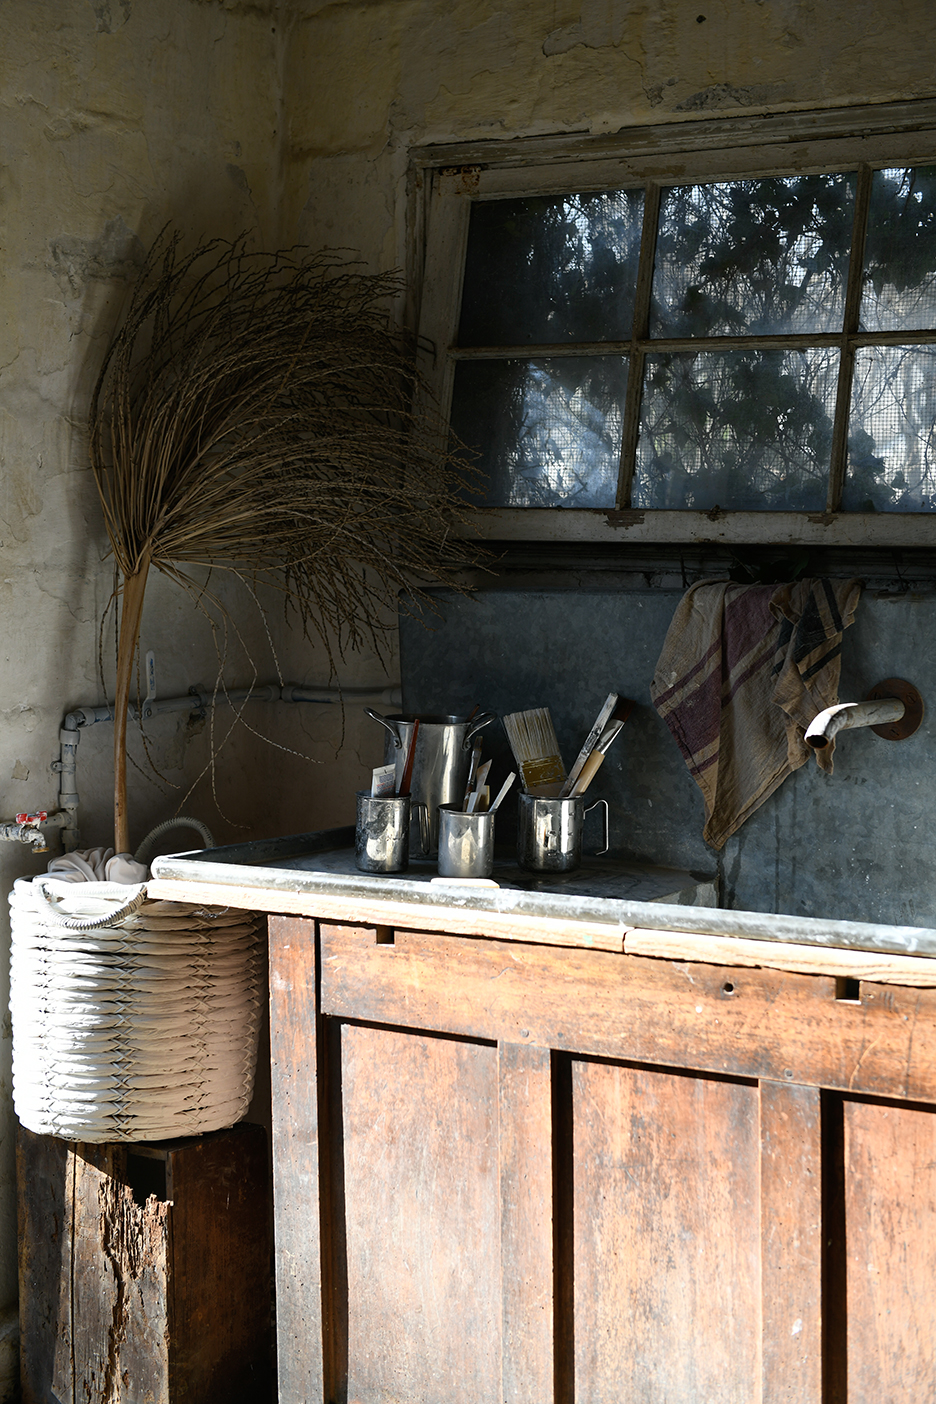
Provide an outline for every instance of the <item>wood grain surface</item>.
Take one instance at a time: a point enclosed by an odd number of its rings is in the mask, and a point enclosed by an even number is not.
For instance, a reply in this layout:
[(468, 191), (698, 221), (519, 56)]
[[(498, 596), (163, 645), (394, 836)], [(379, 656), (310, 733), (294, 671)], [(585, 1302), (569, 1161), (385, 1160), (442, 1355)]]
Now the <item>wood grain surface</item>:
[(833, 964), (810, 973), (370, 925), (276, 919), (271, 928), (277, 1226), (289, 1266), (281, 1327), (280, 1404), (671, 1404), (907, 1404), (936, 1397), (936, 1121), (936, 990), (848, 976)]
[(565, 948), (558, 949), (396, 931), (394, 944), (377, 944), (373, 928), (322, 924), (322, 1005), (324, 1013), (676, 1067), (926, 1100), (936, 1098), (936, 991), (861, 984), (859, 999), (839, 1000), (836, 979), (772, 971), (742, 970)]

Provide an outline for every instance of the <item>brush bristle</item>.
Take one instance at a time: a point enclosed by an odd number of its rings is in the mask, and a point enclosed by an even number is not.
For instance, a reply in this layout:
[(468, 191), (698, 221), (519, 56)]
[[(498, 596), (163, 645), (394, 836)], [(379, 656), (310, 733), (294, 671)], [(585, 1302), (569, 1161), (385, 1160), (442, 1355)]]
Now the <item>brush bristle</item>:
[(508, 739), (519, 769), (525, 792), (542, 797), (556, 797), (567, 778), (549, 708), (539, 708), (504, 716), (503, 720)]

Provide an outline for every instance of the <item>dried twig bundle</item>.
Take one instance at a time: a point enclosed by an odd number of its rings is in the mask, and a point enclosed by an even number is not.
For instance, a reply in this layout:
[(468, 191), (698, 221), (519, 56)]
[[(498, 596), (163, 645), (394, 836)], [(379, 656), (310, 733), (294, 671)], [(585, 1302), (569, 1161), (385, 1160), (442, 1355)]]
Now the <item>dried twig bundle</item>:
[(367, 275), (326, 255), (307, 257), (303, 251), (251, 253), (243, 240), (206, 242), (182, 257), (177, 236), (164, 232), (149, 254), (98, 379), (90, 410), (90, 457), (122, 586), (115, 715), (115, 849), (126, 852), (126, 713), (148, 569), (155, 567), (189, 587), (191, 565), (232, 569), (252, 586), (273, 583), (295, 607), (304, 631), (317, 633), (331, 653), (331, 638), (353, 645), (367, 638), (379, 647), (383, 613), (402, 587), (417, 592), (420, 578), (454, 583), (453, 571), (477, 554), (452, 533), (463, 511), (464, 467), (455, 464), (437, 418), (428, 408), (405, 336), (389, 321), (386, 302), (401, 290), (397, 275)]

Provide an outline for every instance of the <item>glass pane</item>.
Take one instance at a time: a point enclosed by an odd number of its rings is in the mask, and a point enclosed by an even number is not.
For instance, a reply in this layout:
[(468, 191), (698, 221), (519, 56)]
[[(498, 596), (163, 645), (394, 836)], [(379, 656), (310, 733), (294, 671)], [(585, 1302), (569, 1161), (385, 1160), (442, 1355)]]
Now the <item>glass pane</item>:
[(643, 208), (642, 190), (474, 203), (472, 209), (458, 340), (461, 346), (519, 345), (626, 339), (630, 337)]
[(842, 504), (845, 510), (917, 512), (936, 509), (936, 347), (879, 347), (859, 349), (856, 354), (847, 473)]
[(475, 504), (493, 506), (605, 508), (615, 506), (627, 365), (626, 358), (609, 356), (463, 362), (457, 366), (451, 420), (453, 431), (478, 456), (474, 464), (488, 476), (487, 488)]
[(853, 215), (855, 177), (849, 173), (775, 178), (678, 187), (669, 190), (662, 199), (654, 278), (651, 334), (657, 336), (701, 336), (835, 331), (841, 329)]
[(647, 357), (638, 456), (632, 499), (637, 508), (781, 510), (820, 510), (825, 507), (838, 365), (838, 351), (813, 349), (793, 352), (761, 351), (659, 355)]
[(867, 235), (861, 322), (866, 330), (911, 330), (936, 326), (936, 166), (881, 170), (874, 173)]

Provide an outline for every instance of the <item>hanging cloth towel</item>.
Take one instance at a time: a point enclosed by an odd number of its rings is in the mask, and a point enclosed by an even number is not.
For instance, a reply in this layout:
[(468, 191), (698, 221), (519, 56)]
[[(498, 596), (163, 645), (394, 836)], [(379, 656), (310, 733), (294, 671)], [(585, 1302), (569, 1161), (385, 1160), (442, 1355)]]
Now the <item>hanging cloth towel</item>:
[(838, 702), (842, 633), (853, 621), (861, 589), (861, 581), (818, 578), (777, 586), (744, 586), (725, 581), (703, 581), (691, 587), (678, 605), (663, 645), (651, 687), (652, 703), (671, 731), (703, 795), (706, 820), (702, 836), (718, 849), (811, 753), (821, 768), (831, 773), (833, 745), (816, 752), (805, 743), (803, 731), (821, 710)]

